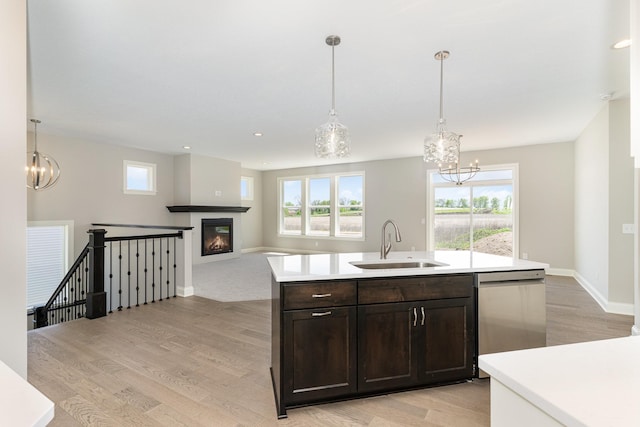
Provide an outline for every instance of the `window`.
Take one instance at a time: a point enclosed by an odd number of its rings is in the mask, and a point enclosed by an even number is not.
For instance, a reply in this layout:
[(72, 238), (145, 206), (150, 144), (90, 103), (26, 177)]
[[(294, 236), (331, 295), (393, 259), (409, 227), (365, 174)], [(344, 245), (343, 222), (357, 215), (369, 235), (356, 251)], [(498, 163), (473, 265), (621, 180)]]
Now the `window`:
[(279, 234), (291, 236), (364, 238), (364, 173), (358, 173), (354, 174), (313, 176), (290, 178), (279, 178), (280, 207), (279, 212)]
[(240, 192), (241, 194), (241, 200), (253, 200), (254, 196), (254, 181), (253, 177), (241, 176), (241, 182), (240, 180), (241, 188)]
[(517, 252), (517, 181), (517, 165), (504, 165), (506, 166), (485, 167), (473, 178), (460, 186), (444, 181), (436, 171), (429, 171), (428, 178), (430, 195), (428, 199), (431, 206), (429, 213), (428, 246), (430, 250), (468, 250), (506, 256), (514, 256)]
[(66, 273), (69, 265), (69, 257), (72, 252), (70, 245), (72, 241), (73, 221), (37, 221), (28, 223), (27, 232), (27, 308), (45, 304), (59, 284)]
[(123, 189), (125, 194), (156, 195), (156, 165), (154, 164), (125, 160), (123, 161)]

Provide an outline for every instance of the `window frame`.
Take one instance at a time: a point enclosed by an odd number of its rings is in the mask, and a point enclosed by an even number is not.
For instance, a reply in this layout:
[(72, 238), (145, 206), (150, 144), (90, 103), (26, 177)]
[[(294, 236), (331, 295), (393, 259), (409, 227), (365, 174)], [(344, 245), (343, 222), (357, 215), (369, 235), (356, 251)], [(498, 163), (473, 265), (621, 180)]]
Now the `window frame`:
[[(324, 239), (358, 241), (364, 241), (366, 236), (365, 229), (365, 171), (352, 171), (354, 172), (279, 177), (277, 178), (278, 186), (278, 229), (277, 233), (278, 237), (288, 237), (314, 239)], [(357, 235), (341, 234), (339, 228), (340, 213), (339, 194), (339, 181), (341, 177), (348, 177), (351, 176), (362, 176), (362, 202), (357, 206), (361, 208), (362, 218), (361, 234)], [(310, 205), (310, 181), (314, 179), (326, 179), (329, 178), (329, 187), (330, 203), (328, 206), (330, 212), (329, 217), (330, 224), (328, 234), (313, 234), (310, 229), (310, 211), (312, 207)], [(284, 231), (284, 211), (285, 207), (284, 194), (284, 182), (300, 181), (301, 185), (300, 206), (297, 206), (301, 213), (301, 227), (300, 232)]]
[[(240, 178), (241, 184), (241, 192), (240, 190), (241, 196), (241, 200), (248, 201), (253, 201), (254, 199), (254, 178), (249, 176), (241, 176), (241, 180)], [(242, 190), (242, 182), (246, 183), (246, 195), (243, 195)]]
[[(512, 221), (513, 227), (512, 234), (513, 240), (512, 255), (515, 260), (519, 257), (519, 165), (516, 163), (512, 164), (502, 164), (483, 166), (481, 172), (508, 170), (512, 171), (512, 179), (475, 180), (475, 177), (470, 180), (465, 182), (477, 187), (495, 185), (503, 185), (509, 182), (512, 186), (513, 190), (512, 203)], [(429, 169), (426, 173), (427, 191), (426, 210), (427, 216), (426, 239), (428, 251), (435, 251), (434, 231), (435, 221), (435, 188), (456, 187), (456, 184), (450, 182), (434, 183), (432, 179), (432, 174), (437, 174), (439, 169)], [(471, 215), (470, 222), (470, 230), (473, 230), (473, 215)], [(473, 188), (471, 191), (471, 197), (473, 200)]]
[[(130, 195), (157, 195), (157, 184), (156, 180), (157, 174), (157, 168), (156, 164), (129, 160), (123, 160), (123, 193)], [(148, 189), (144, 190), (132, 189), (128, 189), (129, 167), (135, 167), (145, 169), (147, 172)]]

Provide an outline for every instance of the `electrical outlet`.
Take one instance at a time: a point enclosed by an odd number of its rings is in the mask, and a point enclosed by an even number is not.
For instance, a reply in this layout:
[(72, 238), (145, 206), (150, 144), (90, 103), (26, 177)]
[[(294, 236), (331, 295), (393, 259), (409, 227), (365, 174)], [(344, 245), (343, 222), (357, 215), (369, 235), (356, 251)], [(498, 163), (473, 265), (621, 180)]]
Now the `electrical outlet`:
[(222, 197), (222, 191), (220, 190), (215, 190), (215, 197)]
[(524, 252), (522, 254), (522, 259), (524, 260), (528, 260), (528, 253)]
[(623, 224), (622, 227), (622, 233), (625, 234), (634, 234), (635, 232), (635, 224)]

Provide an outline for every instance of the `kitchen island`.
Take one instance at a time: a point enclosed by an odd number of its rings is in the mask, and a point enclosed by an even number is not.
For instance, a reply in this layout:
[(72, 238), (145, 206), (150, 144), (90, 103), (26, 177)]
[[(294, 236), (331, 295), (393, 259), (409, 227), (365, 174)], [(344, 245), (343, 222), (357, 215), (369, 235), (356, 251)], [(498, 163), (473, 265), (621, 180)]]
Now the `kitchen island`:
[(383, 261), (377, 253), (344, 253), (280, 256), (267, 258), (272, 270), (272, 362), (271, 371), (278, 416), (286, 418), (286, 409), (297, 406), (468, 380), (476, 375), (476, 336), (477, 332), (475, 274), (481, 273), (543, 270), (548, 265), (535, 262), (466, 251), (438, 251), (434, 252), (393, 252)]

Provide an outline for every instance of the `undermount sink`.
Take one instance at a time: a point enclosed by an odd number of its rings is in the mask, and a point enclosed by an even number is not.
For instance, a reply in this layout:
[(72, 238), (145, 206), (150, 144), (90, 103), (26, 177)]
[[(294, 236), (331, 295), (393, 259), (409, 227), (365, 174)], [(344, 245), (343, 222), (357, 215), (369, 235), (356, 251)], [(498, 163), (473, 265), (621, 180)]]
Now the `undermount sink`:
[(353, 266), (363, 269), (390, 269), (413, 268), (426, 268), (431, 267), (446, 266), (447, 264), (430, 261), (395, 261), (391, 262), (387, 261), (381, 261), (375, 262), (351, 262)]

